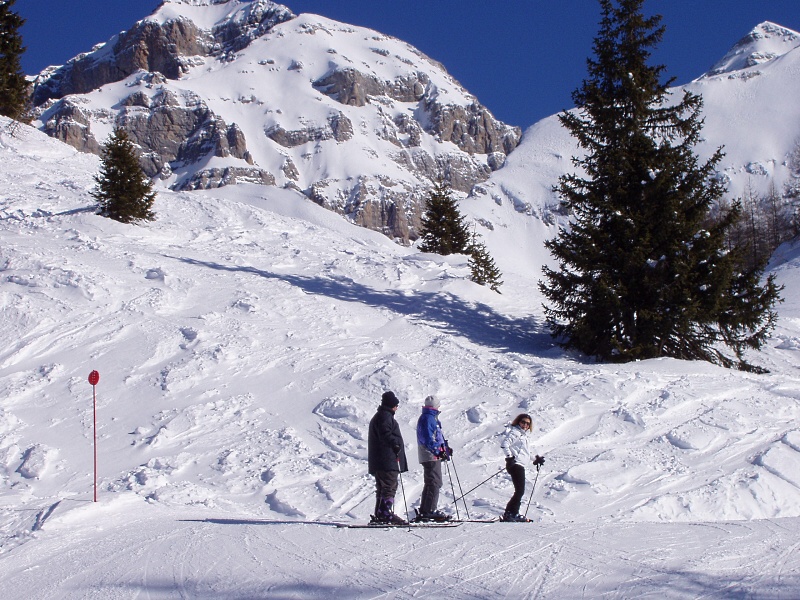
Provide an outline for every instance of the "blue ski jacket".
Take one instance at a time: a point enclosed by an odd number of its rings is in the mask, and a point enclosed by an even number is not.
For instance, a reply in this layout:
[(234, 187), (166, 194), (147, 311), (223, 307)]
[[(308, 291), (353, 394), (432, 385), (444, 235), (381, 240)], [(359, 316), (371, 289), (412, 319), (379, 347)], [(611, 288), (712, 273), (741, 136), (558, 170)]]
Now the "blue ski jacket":
[(440, 411), (429, 407), (423, 407), (422, 412), (418, 420), (417, 425), (418, 456), (420, 463), (440, 460), (437, 455), (446, 445), (441, 424), (438, 418)]

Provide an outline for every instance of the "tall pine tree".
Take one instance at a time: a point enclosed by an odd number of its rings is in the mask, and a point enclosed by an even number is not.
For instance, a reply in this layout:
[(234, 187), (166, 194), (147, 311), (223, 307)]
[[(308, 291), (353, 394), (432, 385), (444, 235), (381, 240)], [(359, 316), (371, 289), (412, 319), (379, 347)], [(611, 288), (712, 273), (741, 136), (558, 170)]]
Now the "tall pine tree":
[(469, 231), (459, 210), (456, 201), (452, 196), (449, 186), (444, 181), (440, 180), (435, 183), (429, 195), (425, 212), (422, 218), (421, 235), (422, 241), (419, 247), (420, 251), (446, 255), (457, 253), (468, 253), (470, 242)]
[(500, 293), (500, 287), (504, 282), (501, 280), (502, 274), (477, 233), (473, 231), (469, 252), (468, 268), (470, 268), (471, 280), (480, 285), (487, 286), (495, 292)]
[(11, 9), (17, 0), (0, 0), (0, 115), (19, 121), (25, 122), (29, 121), (28, 109), (29, 93), (29, 87), (21, 67), (21, 57), (25, 50), (20, 33), (21, 28), (25, 21)]
[(92, 194), (99, 202), (99, 214), (124, 223), (129, 223), (141, 220), (154, 220), (152, 209), (156, 194), (152, 190), (152, 184), (143, 172), (138, 162), (135, 147), (124, 130), (116, 127), (103, 149), (101, 172), (94, 177), (97, 184)]
[[(577, 109), (558, 116), (586, 154), (573, 162), (583, 173), (563, 175), (557, 189), (572, 218), (571, 226), (546, 244), (559, 266), (554, 270), (546, 267), (540, 287), (549, 303), (545, 307), (548, 324), (562, 345), (604, 360), (626, 361), (665, 356), (687, 359), (701, 359), (728, 366), (753, 369), (742, 357), (747, 348), (760, 349), (776, 323), (774, 308), (780, 293), (771, 275), (762, 286), (763, 264), (745, 269), (740, 251), (726, 251), (725, 234), (737, 221), (740, 211), (736, 208), (714, 223), (709, 217), (710, 208), (726, 191), (712, 175), (722, 156), (721, 149), (701, 165), (693, 151), (702, 130), (701, 97), (687, 92), (676, 102), (667, 91), (672, 81), (661, 82), (664, 66), (648, 66), (650, 54), (664, 34), (660, 16), (646, 18), (642, 12), (644, 0), (599, 0), (603, 16), (593, 45), (594, 57), (588, 60), (588, 77), (572, 95)], [(724, 345), (733, 351), (735, 359), (724, 354)]]

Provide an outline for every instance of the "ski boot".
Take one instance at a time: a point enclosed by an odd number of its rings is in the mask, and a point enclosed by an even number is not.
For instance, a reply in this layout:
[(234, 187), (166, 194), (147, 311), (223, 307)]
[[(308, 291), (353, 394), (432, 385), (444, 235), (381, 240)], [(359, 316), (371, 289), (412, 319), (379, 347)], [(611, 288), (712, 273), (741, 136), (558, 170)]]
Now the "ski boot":
[(388, 518), (389, 519), (388, 524), (393, 525), (408, 525), (408, 521), (393, 513), (391, 513)]
[(415, 508), (416, 516), (412, 521), (420, 523), (431, 522), (436, 522), (443, 523), (452, 520), (452, 516), (437, 510), (425, 513), (421, 513)]
[(446, 522), (452, 520), (452, 516), (438, 510), (434, 510), (430, 512), (423, 515), (424, 518), (429, 521), (440, 522)]
[(520, 514), (515, 514), (507, 512), (504, 512), (499, 521), (506, 522), (530, 522), (530, 519), (527, 518)]

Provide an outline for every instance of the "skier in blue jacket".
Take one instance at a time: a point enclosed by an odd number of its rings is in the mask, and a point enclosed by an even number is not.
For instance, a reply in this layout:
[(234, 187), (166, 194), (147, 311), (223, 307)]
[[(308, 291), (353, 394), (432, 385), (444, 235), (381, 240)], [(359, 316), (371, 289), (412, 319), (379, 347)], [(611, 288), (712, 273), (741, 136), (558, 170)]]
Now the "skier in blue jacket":
[(452, 451), (444, 437), (439, 415), (440, 401), (433, 396), (427, 396), (417, 426), (418, 458), (423, 467), (424, 479), (424, 484), (416, 521), (448, 521), (450, 516), (437, 509), (439, 493), (443, 483), (441, 463), (450, 459)]

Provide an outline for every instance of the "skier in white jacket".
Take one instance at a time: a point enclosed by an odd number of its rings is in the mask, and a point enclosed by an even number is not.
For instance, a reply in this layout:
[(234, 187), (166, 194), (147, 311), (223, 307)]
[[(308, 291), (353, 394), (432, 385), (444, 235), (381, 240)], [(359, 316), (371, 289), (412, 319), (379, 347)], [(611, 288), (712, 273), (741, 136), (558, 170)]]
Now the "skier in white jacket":
[(515, 490), (514, 494), (508, 503), (501, 520), (514, 522), (529, 521), (526, 517), (519, 514), (521, 504), (525, 489), (525, 466), (532, 463), (537, 469), (544, 464), (544, 458), (537, 455), (533, 460), (531, 456), (528, 443), (528, 438), (532, 425), (532, 418), (527, 414), (519, 414), (506, 429), (501, 445), (506, 457), (506, 470), (510, 474)]

